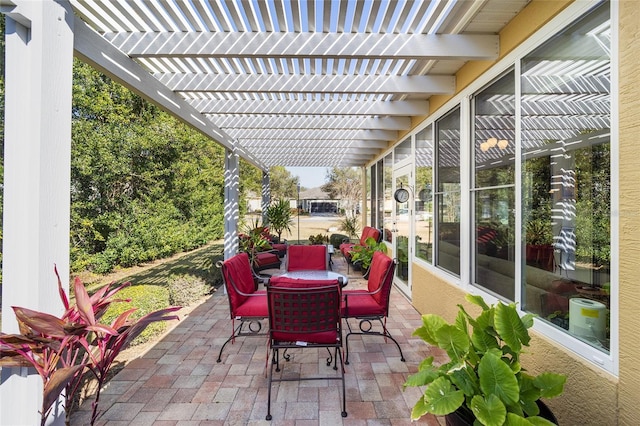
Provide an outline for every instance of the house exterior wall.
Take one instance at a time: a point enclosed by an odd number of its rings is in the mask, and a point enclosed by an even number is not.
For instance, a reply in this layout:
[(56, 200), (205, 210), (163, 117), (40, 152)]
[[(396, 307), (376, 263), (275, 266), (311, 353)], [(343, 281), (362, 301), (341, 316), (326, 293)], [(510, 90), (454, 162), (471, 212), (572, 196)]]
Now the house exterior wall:
[(640, 131), (640, 9), (637, 2), (629, 0), (619, 1), (619, 27), (620, 35), (618, 44), (619, 58), (619, 100), (618, 98), (620, 151), (619, 158), (619, 200), (620, 204), (619, 217), (619, 251), (621, 255), (619, 261), (619, 334), (620, 342), (619, 357), (620, 361), (618, 394), (619, 424), (623, 425), (640, 424), (640, 409), (637, 404), (640, 399), (640, 368), (638, 368), (638, 355), (640, 351), (640, 340), (637, 335), (640, 328), (640, 296), (638, 280), (640, 273), (640, 201), (640, 156), (638, 156), (638, 135)]
[[(619, 325), (619, 374), (615, 376), (597, 367), (590, 362), (532, 330), (531, 347), (522, 362), (531, 372), (553, 371), (566, 374), (568, 378), (564, 394), (560, 397), (547, 401), (561, 424), (620, 425), (640, 424), (640, 409), (636, 406), (640, 400), (640, 370), (637, 363), (640, 344), (637, 334), (640, 327), (640, 296), (637, 279), (640, 274), (640, 201), (640, 158), (637, 153), (637, 136), (640, 131), (640, 85), (637, 80), (640, 75), (640, 9), (635, 1), (623, 0), (616, 3), (619, 10), (619, 37), (617, 41), (619, 90), (617, 100), (619, 122), (612, 122), (612, 128), (618, 128), (619, 155), (618, 179), (619, 213), (612, 209), (614, 215), (619, 214), (619, 230), (613, 229), (612, 244), (618, 240), (620, 257), (618, 261), (619, 273), (618, 291), (619, 299), (618, 319)], [(412, 301), (418, 312), (439, 314), (449, 321), (455, 317), (458, 303), (465, 304), (463, 291), (443, 273), (433, 272), (414, 262), (412, 277)], [(572, 2), (534, 1), (500, 33), (501, 57), (512, 50)], [(493, 62), (477, 61), (464, 66), (457, 75), (457, 91), (462, 90), (489, 69)], [(451, 97), (435, 96), (430, 99), (431, 114), (446, 103)], [(419, 119), (412, 123), (417, 127), (423, 120)]]

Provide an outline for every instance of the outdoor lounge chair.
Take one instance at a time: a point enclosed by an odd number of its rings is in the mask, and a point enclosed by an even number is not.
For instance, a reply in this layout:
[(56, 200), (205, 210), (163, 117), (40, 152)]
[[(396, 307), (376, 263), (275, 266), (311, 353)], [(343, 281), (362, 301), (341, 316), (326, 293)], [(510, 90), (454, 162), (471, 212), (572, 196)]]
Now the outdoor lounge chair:
[[(348, 337), (354, 334), (367, 335), (379, 335), (392, 340), (396, 345), (400, 353), (401, 361), (405, 361), (400, 345), (390, 333), (386, 327), (386, 322), (389, 312), (390, 293), (393, 280), (396, 262), (380, 251), (374, 253), (369, 273), (367, 290), (347, 290), (343, 291), (342, 315), (348, 327), (348, 332), (345, 337), (346, 352), (345, 363), (349, 365), (349, 354)], [(359, 321), (359, 331), (352, 331), (349, 319), (355, 319)], [(383, 331), (373, 330), (372, 321), (379, 321)]]
[[(267, 355), (267, 363), (271, 354), (271, 363), (268, 376), (269, 387), (268, 394), (268, 404), (266, 420), (271, 420), (271, 392), (273, 382), (300, 380), (342, 380), (342, 417), (347, 417), (344, 370), (342, 355), (342, 332), (340, 314), (341, 295), (338, 280), (296, 280), (274, 277), (267, 288), (269, 319), (269, 347)], [(329, 354), (327, 365), (334, 364), (333, 370), (337, 370), (338, 359), (341, 367), (340, 375), (319, 376), (282, 375), (278, 378), (274, 378), (274, 366), (276, 372), (280, 372), (280, 350), (284, 350), (283, 358), (289, 362), (291, 356), (285, 352), (293, 348), (327, 348)]]
[[(262, 328), (261, 320), (268, 318), (267, 296), (265, 290), (257, 290), (256, 282), (251, 267), (247, 253), (242, 252), (228, 259), (221, 264), (222, 277), (225, 286), (229, 301), (230, 315), (232, 327), (232, 335), (223, 343), (216, 362), (221, 362), (222, 353), (225, 347), (231, 340), (233, 344), (237, 336), (247, 336), (266, 335), (260, 332)], [(236, 328), (236, 321), (240, 322)]]
[(365, 246), (367, 238), (372, 237), (378, 244), (382, 238), (382, 234), (380, 230), (369, 226), (364, 227), (360, 238), (358, 243), (344, 242), (340, 244), (339, 249), (345, 259), (349, 263), (351, 263), (351, 257), (353, 250), (356, 245)]

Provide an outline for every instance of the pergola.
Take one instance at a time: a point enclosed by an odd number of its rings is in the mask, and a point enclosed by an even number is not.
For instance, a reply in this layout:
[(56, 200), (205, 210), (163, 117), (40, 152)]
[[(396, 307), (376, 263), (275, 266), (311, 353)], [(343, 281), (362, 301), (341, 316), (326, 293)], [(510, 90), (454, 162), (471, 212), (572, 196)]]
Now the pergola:
[[(52, 269), (55, 263), (62, 277), (69, 276), (68, 234), (69, 214), (72, 58), (78, 57), (195, 128), (226, 149), (225, 251), (232, 253), (237, 222), (238, 160), (240, 156), (263, 170), (268, 187), (268, 168), (275, 165), (306, 167), (363, 167), (429, 113), (429, 98), (435, 95), (450, 95), (460, 88), (454, 74), (469, 60), (495, 60), (499, 54), (499, 31), (528, 4), (528, 0), (499, 0), (467, 1), (445, 0), (388, 1), (382, 0), (290, 0), (274, 1), (250, 0), (0, 0), (6, 23), (5, 159), (2, 322), (3, 332), (18, 331), (10, 306), (17, 305), (50, 312), (59, 310)], [(37, 424), (39, 378), (24, 369), (3, 369), (0, 390), (0, 424)]]

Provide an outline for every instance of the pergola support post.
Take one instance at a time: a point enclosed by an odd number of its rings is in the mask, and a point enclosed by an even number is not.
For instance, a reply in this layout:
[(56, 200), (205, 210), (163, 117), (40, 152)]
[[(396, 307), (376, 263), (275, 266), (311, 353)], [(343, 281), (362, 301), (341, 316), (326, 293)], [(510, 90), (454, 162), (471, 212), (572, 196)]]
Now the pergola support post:
[[(19, 333), (18, 326), (11, 306), (20, 306), (59, 315), (64, 311), (58, 295), (54, 267), (56, 265), (64, 286), (68, 291), (69, 263), (70, 190), (71, 124), (73, 48), (73, 13), (68, 2), (14, 0), (12, 4), (1, 6), (6, 18), (5, 132), (4, 171), (2, 325), (2, 331), (6, 333)], [(0, 382), (0, 424), (12, 425), (39, 424), (42, 399), (42, 381), (33, 369), (3, 367)], [(50, 415), (47, 424), (64, 424), (64, 411), (58, 402)]]
[(270, 180), (268, 172), (263, 172), (262, 179), (261, 196), (262, 194), (261, 202), (262, 220), (263, 224), (267, 225), (268, 223), (267, 210), (269, 206), (271, 201), (270, 186)]
[(228, 259), (238, 253), (239, 246), (238, 235), (239, 207), (239, 159), (237, 154), (229, 150), (225, 150), (225, 165), (224, 182), (225, 186), (224, 193), (224, 259)]

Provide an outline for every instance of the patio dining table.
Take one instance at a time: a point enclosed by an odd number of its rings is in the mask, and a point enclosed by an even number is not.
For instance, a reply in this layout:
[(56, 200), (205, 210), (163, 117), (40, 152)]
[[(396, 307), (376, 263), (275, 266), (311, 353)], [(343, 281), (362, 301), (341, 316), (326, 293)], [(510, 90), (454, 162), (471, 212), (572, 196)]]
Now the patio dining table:
[(325, 270), (300, 270), (298, 271), (292, 271), (288, 272), (278, 275), (278, 276), (296, 279), (317, 280), (332, 280), (339, 279), (341, 283), (341, 287), (345, 287), (348, 283), (348, 276), (341, 274), (337, 272)]

